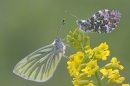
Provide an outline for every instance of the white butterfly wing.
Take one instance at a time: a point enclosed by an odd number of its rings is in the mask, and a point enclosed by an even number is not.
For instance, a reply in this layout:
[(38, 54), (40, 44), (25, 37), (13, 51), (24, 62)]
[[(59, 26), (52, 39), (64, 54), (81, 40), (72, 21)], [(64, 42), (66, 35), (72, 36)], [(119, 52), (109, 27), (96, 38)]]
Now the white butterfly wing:
[(13, 71), (16, 75), (18, 75), (23, 78), (29, 80), (40, 82), (44, 82), (51, 78), (51, 77), (56, 69), (59, 62), (64, 53), (63, 49), (61, 48), (62, 49), (57, 49), (57, 48), (54, 44), (53, 42), (52, 44), (41, 48), (32, 53), (23, 59), (19, 62), (18, 62)]

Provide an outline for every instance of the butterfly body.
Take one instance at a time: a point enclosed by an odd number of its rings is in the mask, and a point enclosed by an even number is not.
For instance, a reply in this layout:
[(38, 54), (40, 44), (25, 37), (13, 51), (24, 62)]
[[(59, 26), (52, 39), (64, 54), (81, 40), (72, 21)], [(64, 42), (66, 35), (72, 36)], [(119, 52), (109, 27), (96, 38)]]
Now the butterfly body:
[(35, 51), (27, 56), (19, 62), (16, 65), (13, 71), (15, 74), (25, 79), (34, 81), (39, 82), (44, 82), (51, 78), (58, 65), (59, 62), (62, 56), (64, 55), (66, 46), (64, 44), (60, 38), (56, 38), (52, 44), (45, 46)]
[(78, 20), (80, 19), (76, 20), (77, 25), (78, 25), (80, 30), (82, 30), (86, 32), (89, 32), (88, 27), (89, 23), (85, 20)]
[(57, 40), (56, 38), (52, 44), (56, 46), (56, 50), (60, 50), (63, 51), (67, 48), (66, 47), (62, 41), (61, 38), (57, 38)]

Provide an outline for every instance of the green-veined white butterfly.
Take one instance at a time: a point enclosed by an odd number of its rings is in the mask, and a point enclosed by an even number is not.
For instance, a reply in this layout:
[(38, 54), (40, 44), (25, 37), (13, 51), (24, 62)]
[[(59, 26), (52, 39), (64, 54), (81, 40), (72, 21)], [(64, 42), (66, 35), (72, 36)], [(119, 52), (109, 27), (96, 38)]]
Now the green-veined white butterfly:
[(61, 38), (58, 37), (58, 35), (62, 27), (65, 23), (63, 19), (62, 25), (57, 34), (56, 38), (52, 44), (45, 46), (35, 51), (27, 56), (19, 62), (16, 65), (13, 71), (15, 74), (25, 79), (34, 81), (39, 82), (44, 82), (50, 79), (55, 71), (60, 60), (62, 56), (64, 56), (66, 46), (65, 45), (62, 41)]

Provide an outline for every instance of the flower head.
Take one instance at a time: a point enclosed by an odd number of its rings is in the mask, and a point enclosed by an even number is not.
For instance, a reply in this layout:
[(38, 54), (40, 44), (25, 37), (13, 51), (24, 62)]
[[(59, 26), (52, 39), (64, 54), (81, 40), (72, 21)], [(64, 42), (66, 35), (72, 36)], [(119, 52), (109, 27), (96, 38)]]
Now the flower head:
[(93, 49), (94, 54), (95, 58), (95, 59), (99, 59), (106, 60), (108, 58), (106, 57), (110, 55), (110, 51), (108, 49), (108, 45), (105, 43), (107, 42), (103, 43), (102, 43), (97, 47)]
[(83, 69), (81, 70), (89, 75), (87, 76), (89, 77), (94, 74), (95, 74), (95, 73), (99, 68), (99, 66), (97, 64), (97, 60), (93, 60), (93, 62), (91, 59), (91, 61), (87, 63), (86, 67)]
[(78, 75), (80, 70), (80, 66), (82, 62), (84, 59), (84, 54), (81, 52), (77, 52), (76, 54), (72, 55), (69, 57), (71, 59), (67, 62), (68, 66), (69, 67), (67, 67), (71, 76), (77, 76)]
[(108, 46), (109, 47), (106, 43), (106, 42), (102, 43), (98, 46), (103, 50), (108, 50)]
[(113, 63), (113, 67), (118, 68), (121, 70), (124, 68), (123, 66), (118, 64), (121, 62), (118, 61), (116, 57), (113, 57), (111, 60), (112, 65)]
[(119, 84), (123, 82), (125, 79), (125, 77), (120, 77), (119, 72), (120, 71), (116, 69), (114, 70), (110, 73), (110, 74), (108, 78), (109, 78), (108, 82), (109, 84), (114, 83), (114, 82)]
[(93, 50), (91, 49), (89, 45), (88, 45), (84, 48), (85, 50), (85, 52), (88, 58), (92, 58), (93, 54)]
[(102, 80), (104, 78), (108, 78), (110, 74), (112, 71), (112, 69), (106, 69), (104, 68), (99, 71), (103, 74)]
[(118, 63), (120, 63), (117, 59), (116, 57), (113, 57), (110, 62), (112, 62), (105, 65), (105, 67), (106, 69), (117, 68), (121, 70), (124, 68), (123, 66)]

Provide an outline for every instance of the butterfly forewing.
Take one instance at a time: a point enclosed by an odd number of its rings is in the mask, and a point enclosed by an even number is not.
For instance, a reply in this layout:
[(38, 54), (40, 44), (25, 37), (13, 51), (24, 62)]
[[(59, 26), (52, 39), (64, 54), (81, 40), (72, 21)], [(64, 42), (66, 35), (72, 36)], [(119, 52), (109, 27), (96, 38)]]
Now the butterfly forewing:
[(105, 10), (101, 10), (96, 13), (91, 17), (86, 20), (78, 20), (76, 21), (79, 27), (79, 29), (80, 29), (86, 32), (90, 32), (105, 33), (109, 33), (117, 27), (117, 25), (119, 22), (121, 15), (117, 10), (111, 10), (103, 9)]
[(60, 60), (64, 53), (65, 47), (63, 43), (60, 38), (57, 38), (53, 43), (47, 46), (41, 48), (32, 53), (19, 62), (18, 62), (13, 71), (13, 72), (21, 77), (26, 79), (29, 80), (40, 82), (44, 82), (48, 80), (53, 74)]

